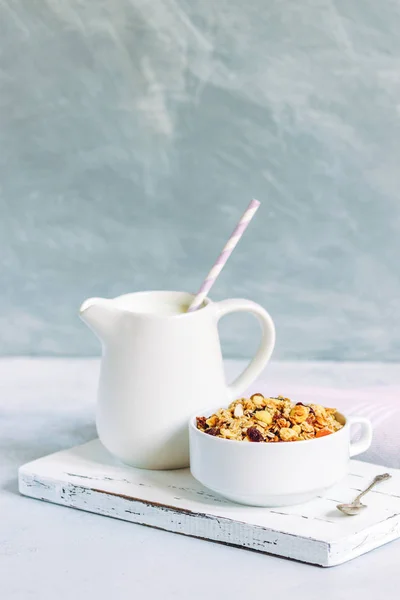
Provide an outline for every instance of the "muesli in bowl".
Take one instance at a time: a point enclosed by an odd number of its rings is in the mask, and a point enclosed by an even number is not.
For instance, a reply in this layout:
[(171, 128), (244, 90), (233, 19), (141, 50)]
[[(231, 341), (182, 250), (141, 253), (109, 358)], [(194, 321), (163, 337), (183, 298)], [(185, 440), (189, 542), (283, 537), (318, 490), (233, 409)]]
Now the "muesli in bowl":
[(206, 434), (230, 440), (273, 443), (306, 440), (327, 436), (341, 429), (343, 425), (336, 417), (337, 410), (333, 408), (326, 408), (318, 404), (312, 404), (306, 405), (300, 402), (294, 403), (288, 398), (282, 396), (276, 397), (265, 397), (258, 392), (249, 398), (241, 398), (231, 403), (227, 409), (221, 408), (209, 417), (202, 416), (196, 418), (197, 428)]
[[(303, 503), (323, 494), (347, 474), (351, 457), (367, 450), (371, 443), (372, 429), (370, 421), (362, 417), (347, 417), (332, 408), (326, 408), (321, 404), (309, 404), (295, 403), (284, 397), (272, 398), (255, 393), (251, 398), (242, 398), (233, 402), (227, 409), (211, 407), (195, 414), (189, 422), (190, 456), (190, 469), (194, 478), (214, 492), (232, 501), (253, 506), (280, 506)], [(351, 441), (351, 428), (353, 424), (361, 426), (361, 437), (356, 441)]]

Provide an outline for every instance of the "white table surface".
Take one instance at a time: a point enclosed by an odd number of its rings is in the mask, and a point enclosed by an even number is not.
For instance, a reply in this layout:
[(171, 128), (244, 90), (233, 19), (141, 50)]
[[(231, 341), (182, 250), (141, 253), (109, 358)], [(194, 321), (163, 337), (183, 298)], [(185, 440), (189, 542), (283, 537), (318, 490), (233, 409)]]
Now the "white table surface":
[[(95, 438), (94, 415), (98, 362), (93, 360), (61, 359), (2, 359), (0, 366), (0, 598), (6, 600), (95, 599), (144, 598), (180, 599), (215, 598), (267, 598), (317, 600), (397, 599), (400, 595), (395, 584), (399, 581), (400, 542), (395, 542), (346, 564), (328, 570), (181, 536), (21, 497), (17, 490), (17, 469), (19, 465), (49, 453)], [(376, 436), (372, 449), (361, 458), (400, 468), (399, 426), (400, 402), (400, 365), (309, 363), (276, 363), (270, 365), (259, 383), (251, 388), (273, 395), (279, 393), (304, 401), (310, 399), (369, 416), (376, 422)], [(226, 369), (230, 376), (241, 369), (241, 363), (229, 362)]]

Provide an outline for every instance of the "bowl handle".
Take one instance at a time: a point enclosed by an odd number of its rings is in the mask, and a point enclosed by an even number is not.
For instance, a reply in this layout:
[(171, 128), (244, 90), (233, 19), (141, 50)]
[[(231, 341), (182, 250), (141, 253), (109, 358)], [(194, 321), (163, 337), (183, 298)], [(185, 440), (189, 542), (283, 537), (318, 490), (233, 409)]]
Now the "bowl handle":
[(370, 420), (364, 417), (359, 417), (355, 416), (347, 418), (347, 422), (350, 428), (354, 425), (361, 425), (361, 436), (359, 440), (355, 442), (350, 442), (350, 458), (364, 452), (370, 447), (372, 440), (372, 425)]

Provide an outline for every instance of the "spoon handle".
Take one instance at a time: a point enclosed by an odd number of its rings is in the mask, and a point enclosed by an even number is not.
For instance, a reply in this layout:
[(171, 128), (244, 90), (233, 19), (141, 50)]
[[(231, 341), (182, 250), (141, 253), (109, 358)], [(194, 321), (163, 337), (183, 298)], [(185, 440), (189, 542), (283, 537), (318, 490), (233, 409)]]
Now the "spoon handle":
[(356, 504), (360, 501), (362, 497), (370, 491), (374, 486), (383, 481), (391, 478), (391, 474), (385, 473), (383, 474), (377, 475), (365, 490), (360, 493), (354, 500), (353, 503)]

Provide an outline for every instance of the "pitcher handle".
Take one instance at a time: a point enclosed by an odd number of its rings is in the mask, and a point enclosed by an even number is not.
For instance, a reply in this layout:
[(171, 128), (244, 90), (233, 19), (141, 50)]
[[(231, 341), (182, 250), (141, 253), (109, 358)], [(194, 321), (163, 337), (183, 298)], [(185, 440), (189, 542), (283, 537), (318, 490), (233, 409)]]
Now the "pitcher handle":
[(265, 367), (272, 353), (275, 343), (275, 329), (274, 324), (268, 312), (258, 304), (252, 301), (244, 299), (227, 299), (215, 304), (217, 313), (217, 320), (228, 314), (235, 312), (248, 312), (256, 316), (261, 326), (262, 332), (262, 338), (258, 349), (254, 357), (242, 373), (228, 387), (228, 391), (230, 400), (234, 400), (248, 388), (260, 374)]

